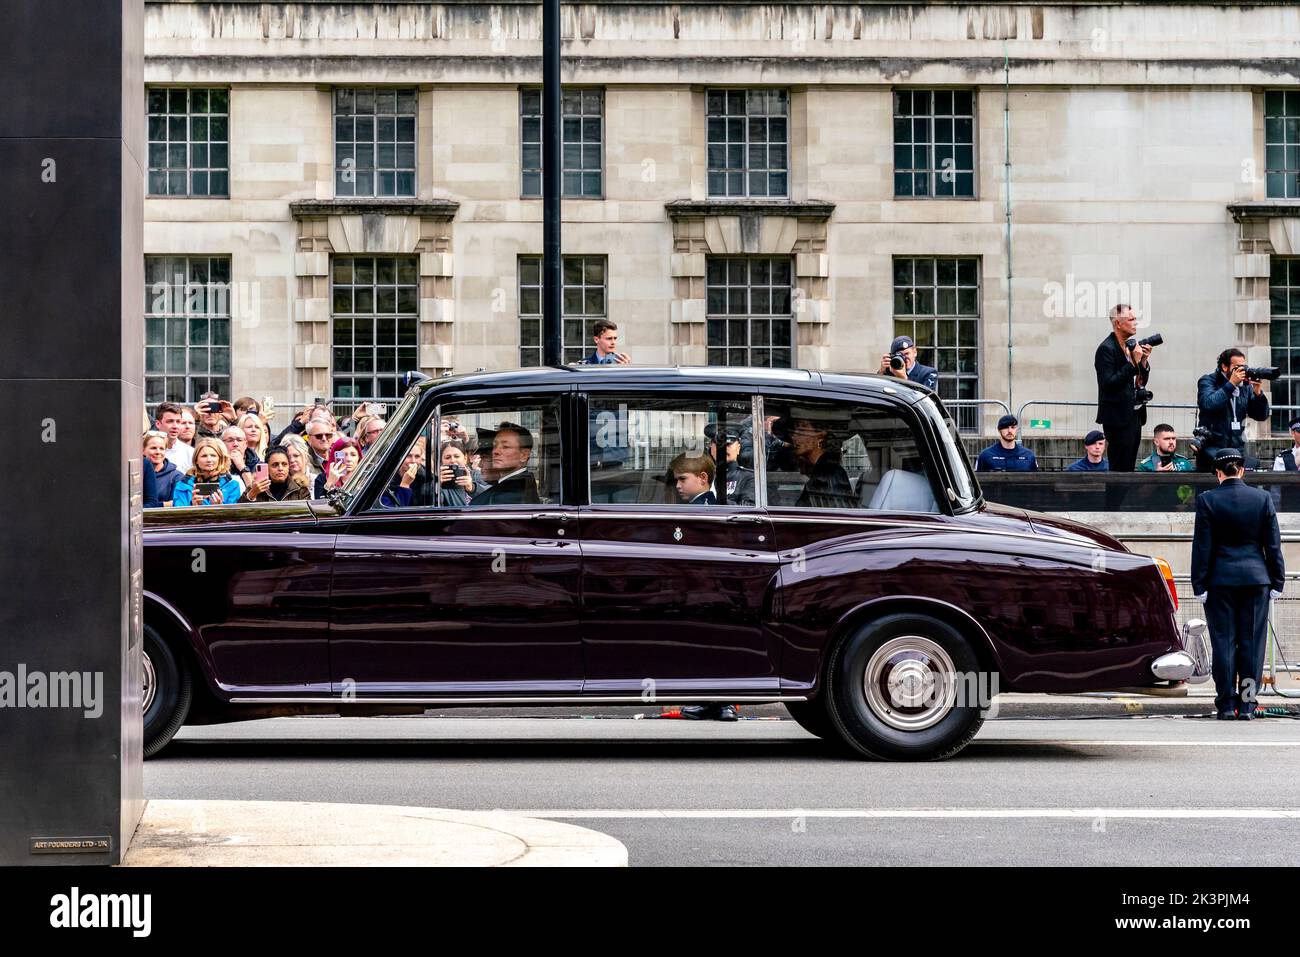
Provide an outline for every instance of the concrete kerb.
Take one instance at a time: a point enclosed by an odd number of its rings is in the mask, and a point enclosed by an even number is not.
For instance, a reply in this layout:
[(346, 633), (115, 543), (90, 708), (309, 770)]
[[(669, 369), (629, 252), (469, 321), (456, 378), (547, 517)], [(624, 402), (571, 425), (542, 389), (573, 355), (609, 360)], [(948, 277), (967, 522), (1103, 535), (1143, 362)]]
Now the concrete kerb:
[(374, 805), (287, 802), (151, 800), (124, 857), (125, 866), (628, 866), (627, 850), (618, 840), (595, 831), (562, 822), (522, 817), (503, 811), (476, 812), (429, 808)]

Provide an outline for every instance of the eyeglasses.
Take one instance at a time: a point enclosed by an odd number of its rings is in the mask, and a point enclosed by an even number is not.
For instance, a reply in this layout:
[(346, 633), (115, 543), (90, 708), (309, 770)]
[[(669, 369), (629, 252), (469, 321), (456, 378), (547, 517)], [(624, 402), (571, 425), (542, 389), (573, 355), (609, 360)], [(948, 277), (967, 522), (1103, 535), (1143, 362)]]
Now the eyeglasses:
[(309, 438), (318, 439), (329, 439), (334, 437), (336, 433), (334, 432), (325, 432), (321, 433), (309, 433)]
[(376, 435), (383, 431), (383, 427), (377, 428), (367, 429), (365, 433), (368, 436), (372, 435)]

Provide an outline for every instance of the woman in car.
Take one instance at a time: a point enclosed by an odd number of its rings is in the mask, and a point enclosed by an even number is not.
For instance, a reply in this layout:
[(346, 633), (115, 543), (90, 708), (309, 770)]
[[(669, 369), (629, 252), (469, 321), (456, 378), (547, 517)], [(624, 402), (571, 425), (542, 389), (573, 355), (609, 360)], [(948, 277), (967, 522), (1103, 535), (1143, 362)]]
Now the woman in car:
[(809, 419), (799, 418), (784, 422), (784, 437), (790, 444), (799, 472), (807, 477), (807, 481), (794, 507), (833, 508), (853, 507), (852, 483), (841, 463), (840, 441), (827, 429)]
[[(245, 490), (239, 479), (229, 474), (229, 455), (223, 442), (210, 438), (201, 438), (196, 441), (193, 467), (176, 484), (173, 495), (173, 506), (178, 507), (197, 505), (215, 505), (237, 502)], [(215, 490), (208, 492), (199, 492), (197, 485), (217, 485)]]

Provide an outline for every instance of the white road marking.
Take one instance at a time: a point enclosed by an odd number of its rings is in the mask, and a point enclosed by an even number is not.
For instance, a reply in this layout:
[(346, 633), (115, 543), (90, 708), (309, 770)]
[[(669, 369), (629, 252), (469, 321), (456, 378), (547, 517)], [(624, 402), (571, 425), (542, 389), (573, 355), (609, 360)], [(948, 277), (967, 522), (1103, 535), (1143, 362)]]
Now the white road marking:
[(920, 808), (874, 809), (836, 808), (795, 809), (536, 809), (510, 810), (510, 814), (522, 817), (558, 819), (786, 819), (798, 817), (819, 818), (868, 819), (926, 818), (933, 819), (1097, 819), (1233, 819), (1300, 820), (1300, 808)]
[(1105, 747), (1300, 747), (1300, 739), (1275, 741), (1237, 741), (1217, 739), (1201, 740), (1175, 740), (1145, 739), (1123, 740), (1055, 739), (1040, 739), (1031, 737), (1017, 738), (994, 738), (982, 739), (977, 737), (971, 742), (971, 746), (985, 744), (1010, 744), (1020, 746), (1031, 745), (1064, 745)]

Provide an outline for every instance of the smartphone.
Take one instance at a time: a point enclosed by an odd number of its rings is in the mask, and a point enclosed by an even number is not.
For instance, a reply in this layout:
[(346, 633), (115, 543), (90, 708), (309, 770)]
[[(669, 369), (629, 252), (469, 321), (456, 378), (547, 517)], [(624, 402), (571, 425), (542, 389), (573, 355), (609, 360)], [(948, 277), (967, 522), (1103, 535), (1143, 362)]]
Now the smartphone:
[(263, 396), (262, 409), (262, 413), (267, 414), (274, 410), (275, 406), (274, 397), (270, 395)]
[(327, 405), (325, 398), (317, 395), (314, 399), (314, 405), (319, 406), (323, 406)]
[(194, 497), (209, 497), (216, 494), (220, 491), (220, 483), (212, 482), (196, 483), (194, 490)]
[(366, 405), (367, 411), (371, 414), (383, 417), (387, 416), (387, 406), (385, 403), (371, 402)]
[(334, 453), (333, 461), (336, 463), (342, 463), (344, 460), (344, 450), (340, 449)]
[(269, 480), (269, 465), (264, 462), (257, 465), (254, 471), (255, 480), (259, 482)]

